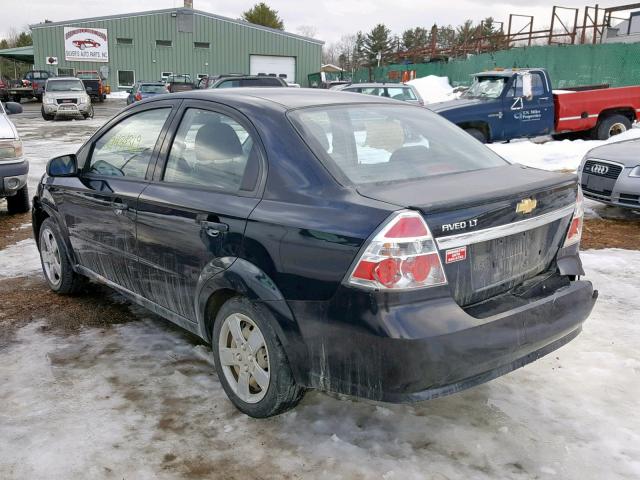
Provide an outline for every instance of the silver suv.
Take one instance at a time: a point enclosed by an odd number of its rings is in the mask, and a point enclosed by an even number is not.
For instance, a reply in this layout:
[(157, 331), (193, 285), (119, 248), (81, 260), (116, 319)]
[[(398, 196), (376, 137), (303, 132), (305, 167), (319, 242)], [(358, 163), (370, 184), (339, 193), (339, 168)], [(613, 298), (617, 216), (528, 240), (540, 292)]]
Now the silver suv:
[(73, 77), (58, 77), (47, 80), (44, 93), (41, 113), (44, 120), (52, 120), (58, 117), (81, 117), (86, 119), (93, 117), (93, 108), (90, 97), (87, 93), (84, 84), (80, 79)]
[(27, 180), (29, 165), (23, 154), (23, 146), (16, 128), (7, 116), (13, 114), (22, 113), (22, 108), (19, 103), (7, 102), (3, 105), (0, 101), (0, 198), (7, 198), (7, 208), (10, 214), (28, 212), (30, 207)]

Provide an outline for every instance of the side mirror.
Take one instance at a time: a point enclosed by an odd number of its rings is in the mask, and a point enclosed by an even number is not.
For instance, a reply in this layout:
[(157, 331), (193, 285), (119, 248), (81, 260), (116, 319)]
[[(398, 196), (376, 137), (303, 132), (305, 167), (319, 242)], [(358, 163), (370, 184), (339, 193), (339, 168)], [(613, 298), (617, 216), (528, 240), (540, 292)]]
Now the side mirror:
[(23, 112), (23, 108), (22, 107), (19, 103), (15, 102), (7, 102), (4, 104), (7, 114), (9, 115), (22, 113)]
[(524, 73), (522, 76), (522, 96), (528, 100), (530, 100), (533, 98), (533, 94), (532, 75), (529, 73)]
[(75, 154), (70, 154), (53, 158), (47, 163), (46, 170), (47, 175), (53, 177), (72, 177), (77, 175), (77, 159)]

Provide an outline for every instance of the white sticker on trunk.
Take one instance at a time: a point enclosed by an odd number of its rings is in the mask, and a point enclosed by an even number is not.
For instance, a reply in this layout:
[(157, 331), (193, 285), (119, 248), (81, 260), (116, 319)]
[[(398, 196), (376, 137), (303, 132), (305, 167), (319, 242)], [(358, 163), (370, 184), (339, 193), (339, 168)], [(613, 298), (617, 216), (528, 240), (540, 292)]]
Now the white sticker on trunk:
[(445, 253), (445, 263), (447, 264), (456, 262), (466, 260), (467, 256), (467, 246), (462, 246), (464, 247), (460, 247), (453, 249), (447, 250)]

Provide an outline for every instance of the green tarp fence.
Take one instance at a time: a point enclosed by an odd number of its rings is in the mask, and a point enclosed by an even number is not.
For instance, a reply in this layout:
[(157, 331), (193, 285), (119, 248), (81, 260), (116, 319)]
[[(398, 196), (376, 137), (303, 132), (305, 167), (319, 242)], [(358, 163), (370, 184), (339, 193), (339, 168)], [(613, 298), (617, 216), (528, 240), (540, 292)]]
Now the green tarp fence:
[[(432, 75), (447, 76), (453, 86), (470, 84), (470, 74), (499, 67), (510, 68), (540, 67), (548, 69), (554, 88), (563, 88), (583, 85), (608, 84), (615, 86), (640, 85), (640, 43), (628, 44), (610, 44), (525, 47), (473, 56), (468, 59), (426, 64), (394, 65), (371, 69), (371, 80), (376, 81), (390, 81), (389, 72), (394, 71), (416, 70), (417, 77)], [(361, 69), (355, 73), (355, 82), (369, 81), (369, 69)]]

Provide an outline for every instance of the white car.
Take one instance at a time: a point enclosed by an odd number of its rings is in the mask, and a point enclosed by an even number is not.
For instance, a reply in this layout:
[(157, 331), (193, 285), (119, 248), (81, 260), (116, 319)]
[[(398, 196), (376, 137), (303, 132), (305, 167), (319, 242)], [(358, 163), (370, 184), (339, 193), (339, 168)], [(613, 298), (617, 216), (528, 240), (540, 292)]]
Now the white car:
[(16, 128), (7, 115), (22, 113), (22, 108), (19, 103), (11, 102), (4, 104), (0, 103), (0, 198), (6, 198), (9, 214), (28, 212), (30, 207), (27, 180), (29, 165), (23, 154), (23, 147)]
[(43, 97), (42, 108), (41, 113), (44, 120), (52, 120), (57, 117), (64, 117), (68, 118), (73, 117), (92, 118), (94, 113), (90, 97), (86, 91), (85, 85), (80, 79), (73, 77), (56, 77), (47, 80)]

